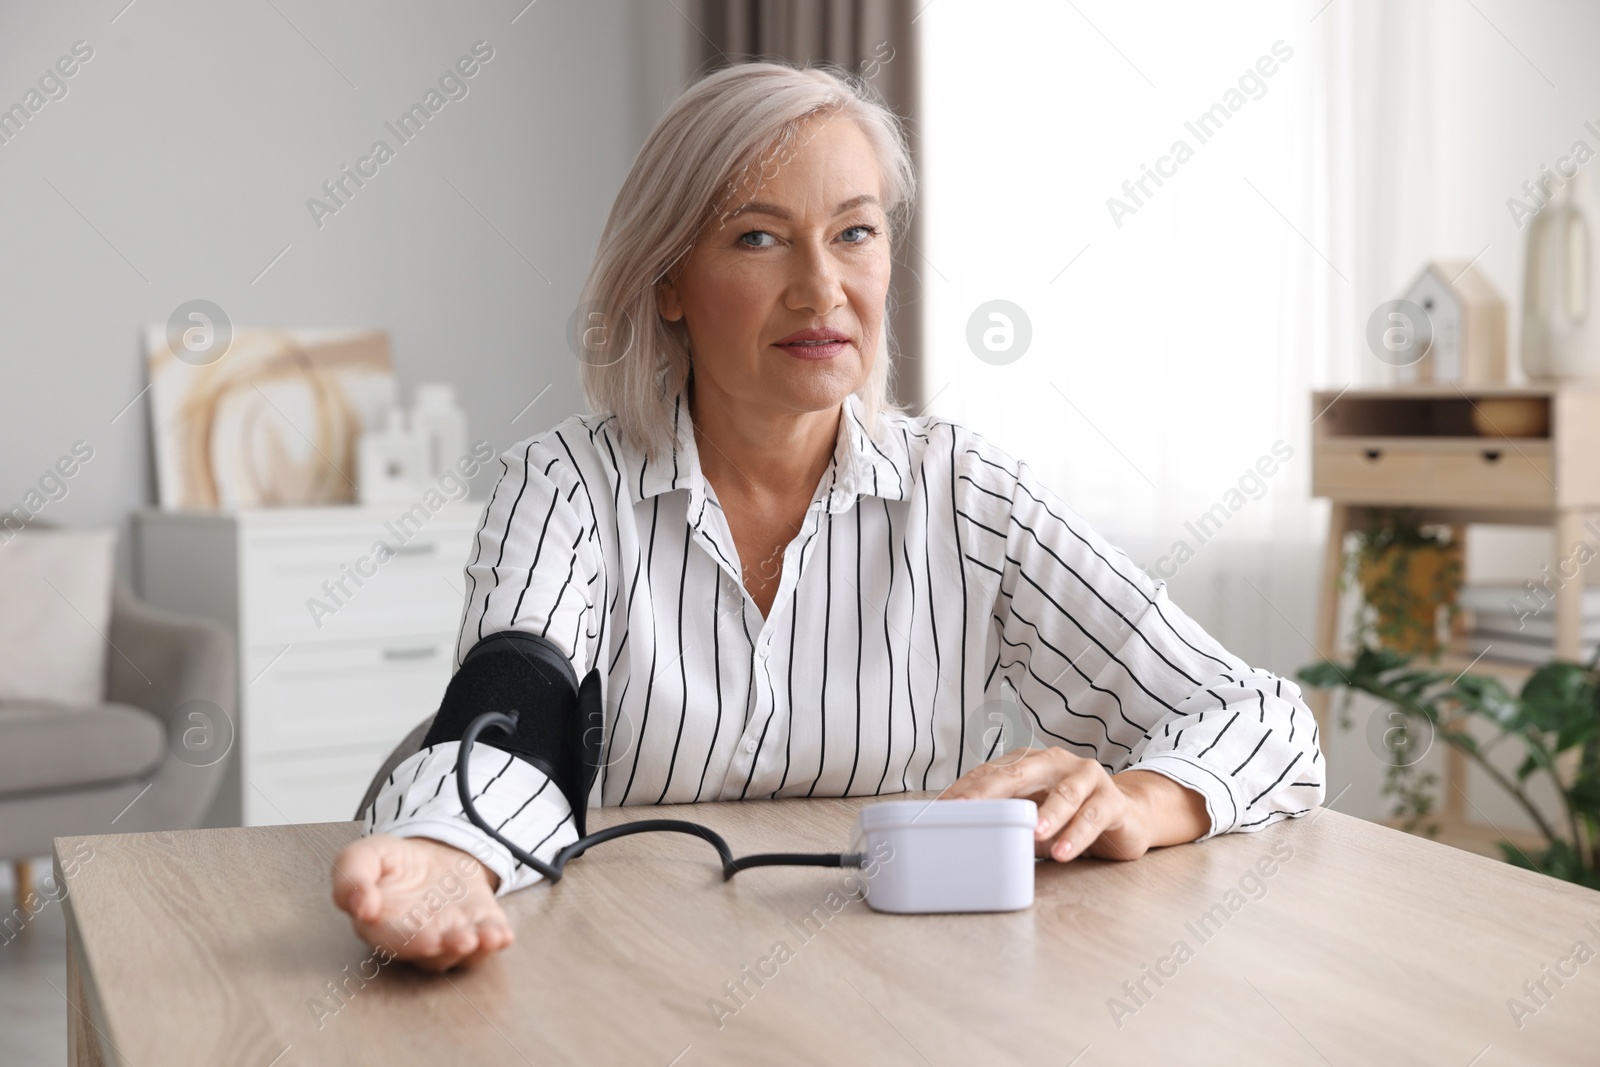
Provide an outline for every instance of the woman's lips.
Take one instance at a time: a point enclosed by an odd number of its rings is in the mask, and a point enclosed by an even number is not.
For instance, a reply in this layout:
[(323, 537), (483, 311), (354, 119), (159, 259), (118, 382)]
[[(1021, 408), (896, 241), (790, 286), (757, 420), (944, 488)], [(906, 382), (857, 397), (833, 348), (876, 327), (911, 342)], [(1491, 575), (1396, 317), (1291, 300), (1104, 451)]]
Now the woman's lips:
[(832, 340), (779, 343), (774, 346), (797, 358), (815, 360), (831, 359), (842, 353), (849, 344), (848, 340), (831, 339)]

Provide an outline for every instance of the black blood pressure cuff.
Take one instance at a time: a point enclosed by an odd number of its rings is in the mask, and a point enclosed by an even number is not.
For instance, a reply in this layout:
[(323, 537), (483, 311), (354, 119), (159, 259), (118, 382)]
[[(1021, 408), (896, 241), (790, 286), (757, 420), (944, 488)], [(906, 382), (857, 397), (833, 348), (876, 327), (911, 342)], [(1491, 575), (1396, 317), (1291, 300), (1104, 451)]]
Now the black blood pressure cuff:
[(423, 746), (460, 740), (475, 717), (487, 712), (517, 712), (518, 727), (509, 739), (500, 730), (486, 731), (479, 740), (526, 760), (547, 775), (567, 799), (579, 838), (586, 834), (587, 799), (602, 757), (603, 715), (599, 669), (593, 669), (580, 685), (567, 655), (546, 638), (518, 631), (501, 631), (484, 638), (469, 651), (448, 686)]

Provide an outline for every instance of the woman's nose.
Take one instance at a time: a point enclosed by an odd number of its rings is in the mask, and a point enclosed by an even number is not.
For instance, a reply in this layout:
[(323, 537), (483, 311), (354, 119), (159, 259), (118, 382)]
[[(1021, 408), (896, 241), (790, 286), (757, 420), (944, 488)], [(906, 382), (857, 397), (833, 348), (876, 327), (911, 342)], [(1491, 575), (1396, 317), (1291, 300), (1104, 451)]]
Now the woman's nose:
[(808, 310), (823, 315), (845, 303), (846, 298), (837, 264), (827, 250), (807, 243), (792, 261), (792, 273), (787, 292), (787, 304), (791, 310)]

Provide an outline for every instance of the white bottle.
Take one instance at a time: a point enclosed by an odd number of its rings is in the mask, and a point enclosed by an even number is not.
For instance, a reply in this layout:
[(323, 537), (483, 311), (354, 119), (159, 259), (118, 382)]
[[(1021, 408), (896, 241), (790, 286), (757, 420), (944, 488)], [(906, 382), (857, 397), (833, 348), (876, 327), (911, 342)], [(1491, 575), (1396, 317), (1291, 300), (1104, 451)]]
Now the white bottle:
[(413, 435), (419, 438), (422, 451), (422, 474), (426, 480), (431, 481), (454, 469), (456, 462), (465, 454), (467, 446), (466, 415), (455, 402), (453, 387), (447, 383), (422, 383), (416, 387), (414, 404), (410, 414), (410, 425)]
[(357, 441), (358, 496), (363, 504), (413, 500), (419, 495), (423, 461), (423, 455), (418, 436), (406, 430), (403, 411), (397, 406), (392, 406), (386, 411), (382, 429), (365, 431)]
[(1595, 301), (1600, 300), (1600, 277), (1594, 265), (1596, 227), (1600, 225), (1600, 198), (1596, 194), (1594, 178), (1582, 166), (1573, 177), (1554, 190), (1549, 203), (1531, 220), (1526, 251), (1521, 347), (1521, 358), (1525, 374), (1533, 380), (1592, 380), (1600, 377), (1600, 321)]

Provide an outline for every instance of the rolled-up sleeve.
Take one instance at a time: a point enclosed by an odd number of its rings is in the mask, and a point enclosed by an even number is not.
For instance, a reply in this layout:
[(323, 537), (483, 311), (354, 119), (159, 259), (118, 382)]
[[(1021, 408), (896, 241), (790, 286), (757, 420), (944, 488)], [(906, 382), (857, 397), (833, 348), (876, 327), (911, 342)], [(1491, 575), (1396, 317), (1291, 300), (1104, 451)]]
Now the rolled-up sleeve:
[(1212, 826), (1199, 840), (1230, 831), (1252, 831), (1311, 810), (1324, 799), (1326, 775), (1315, 721), (1293, 681), (1248, 665), (1225, 649), (1169, 599), (1164, 581), (1150, 577), (1039, 481), (1027, 464), (992, 454), (975, 458), (970, 479), (986, 491), (975, 503), (986, 515), (971, 540), (975, 554), (1004, 547), (995, 610), (998, 667), (1017, 693), (1036, 744), (1060, 744), (1079, 755), (1099, 760), (1111, 774), (1135, 768), (1157, 772), (1203, 795)]
[[(367, 814), (365, 832), (431, 838), (469, 853), (498, 875), (497, 897), (540, 881), (543, 875), (515, 859), (506, 847), (487, 835), (467, 818), (459, 799), (457, 780), (458, 741), (450, 741), (419, 751), (396, 767)], [(473, 746), (467, 779), (475, 810), (499, 833), (547, 863), (560, 849), (578, 839), (569, 803), (547, 775), (533, 765), (481, 740)]]

